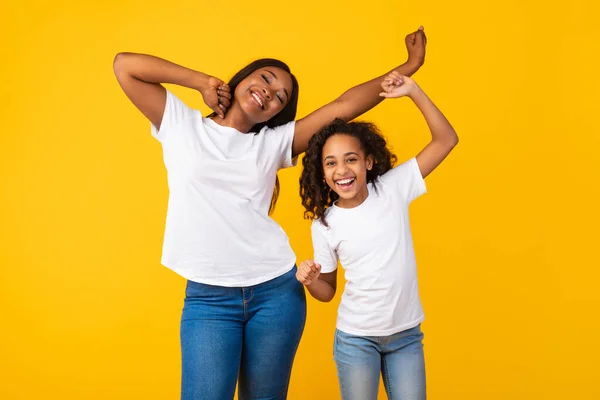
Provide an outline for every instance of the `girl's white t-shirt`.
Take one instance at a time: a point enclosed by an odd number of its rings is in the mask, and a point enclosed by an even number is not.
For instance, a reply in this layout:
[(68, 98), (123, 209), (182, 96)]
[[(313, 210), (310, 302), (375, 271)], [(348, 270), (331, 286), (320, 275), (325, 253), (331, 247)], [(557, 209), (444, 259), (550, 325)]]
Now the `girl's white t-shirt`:
[(295, 255), (283, 230), (268, 214), (278, 169), (294, 165), (292, 158), (292, 145), (295, 123), (291, 122), (273, 129), (263, 128), (259, 133), (242, 133), (233, 128), (220, 126), (211, 119), (203, 118), (200, 111), (191, 109), (167, 89), (167, 98), (160, 130), (152, 125), (152, 135), (162, 143), (164, 163), (168, 174), (169, 197), (161, 263), (189, 280), (212, 285), (235, 287), (255, 285), (272, 279), (289, 271), (295, 263)]
[(416, 159), (413, 158), (387, 172), (368, 185), (368, 197), (361, 205), (349, 209), (332, 206), (326, 210), (327, 229), (318, 219), (312, 222), (312, 238), (314, 250), (314, 260), (321, 265), (321, 273), (335, 272), (339, 260), (345, 272), (346, 284), (338, 311), (337, 328), (346, 333), (363, 336), (387, 336), (416, 326), (425, 319), (418, 291), (416, 263), (410, 226), (408, 209), (411, 202), (427, 191)]

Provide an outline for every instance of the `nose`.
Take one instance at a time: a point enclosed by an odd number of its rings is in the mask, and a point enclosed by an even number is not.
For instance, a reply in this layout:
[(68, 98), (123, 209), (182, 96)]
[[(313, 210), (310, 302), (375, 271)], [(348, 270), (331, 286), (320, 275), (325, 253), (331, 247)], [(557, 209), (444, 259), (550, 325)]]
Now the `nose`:
[(264, 88), (262, 89), (263, 93), (268, 100), (271, 100), (271, 94), (270, 90), (266, 89), (268, 88)]
[(348, 169), (348, 167), (346, 163), (342, 162), (343, 163), (339, 163), (336, 165), (336, 169), (335, 171), (336, 173), (340, 178), (344, 176)]

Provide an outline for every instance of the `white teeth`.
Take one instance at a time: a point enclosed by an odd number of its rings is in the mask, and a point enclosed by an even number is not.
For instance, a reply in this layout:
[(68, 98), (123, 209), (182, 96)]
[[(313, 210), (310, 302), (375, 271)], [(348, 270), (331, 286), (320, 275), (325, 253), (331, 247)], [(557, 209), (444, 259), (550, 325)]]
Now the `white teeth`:
[(256, 93), (252, 93), (252, 95), (257, 101), (260, 105), (262, 108), (264, 105), (260, 98)]
[(348, 184), (354, 181), (354, 178), (350, 178), (348, 179), (340, 180), (336, 181), (336, 183), (341, 185)]

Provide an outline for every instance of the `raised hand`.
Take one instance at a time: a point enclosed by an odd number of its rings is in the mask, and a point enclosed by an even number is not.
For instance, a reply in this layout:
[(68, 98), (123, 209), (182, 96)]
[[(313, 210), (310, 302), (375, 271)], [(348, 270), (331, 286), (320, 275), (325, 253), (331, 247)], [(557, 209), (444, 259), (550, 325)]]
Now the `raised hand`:
[(397, 71), (393, 71), (385, 78), (381, 84), (383, 90), (380, 94), (381, 97), (390, 98), (397, 98), (405, 96), (410, 96), (414, 91), (419, 89), (419, 87), (413, 79), (409, 77), (400, 75)]
[(405, 41), (408, 53), (408, 62), (419, 66), (419, 67), (423, 65), (425, 60), (425, 53), (427, 41), (423, 26), (420, 26), (418, 30), (409, 34), (405, 37)]
[(230, 104), (231, 98), (230, 87), (217, 77), (210, 76), (205, 87), (199, 90), (206, 105), (211, 108), (214, 112), (222, 118), (224, 118), (226, 112)]

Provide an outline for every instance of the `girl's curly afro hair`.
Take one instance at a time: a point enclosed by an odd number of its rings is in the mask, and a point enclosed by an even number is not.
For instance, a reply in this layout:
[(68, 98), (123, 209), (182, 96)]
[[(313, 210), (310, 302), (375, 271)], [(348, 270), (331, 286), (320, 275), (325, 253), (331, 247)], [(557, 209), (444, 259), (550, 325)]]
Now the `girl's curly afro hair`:
[(325, 180), (322, 161), (322, 150), (327, 140), (333, 135), (342, 134), (354, 137), (358, 139), (365, 154), (365, 157), (370, 155), (373, 159), (373, 168), (367, 172), (367, 182), (373, 182), (379, 176), (392, 169), (398, 158), (388, 150), (386, 141), (374, 124), (366, 122), (346, 122), (340, 119), (336, 119), (329, 125), (313, 136), (309, 142), (308, 148), (303, 159), (303, 169), (300, 179), (300, 194), (305, 211), (304, 215), (306, 219), (319, 219), (326, 227), (325, 211), (340, 197), (329, 186)]

